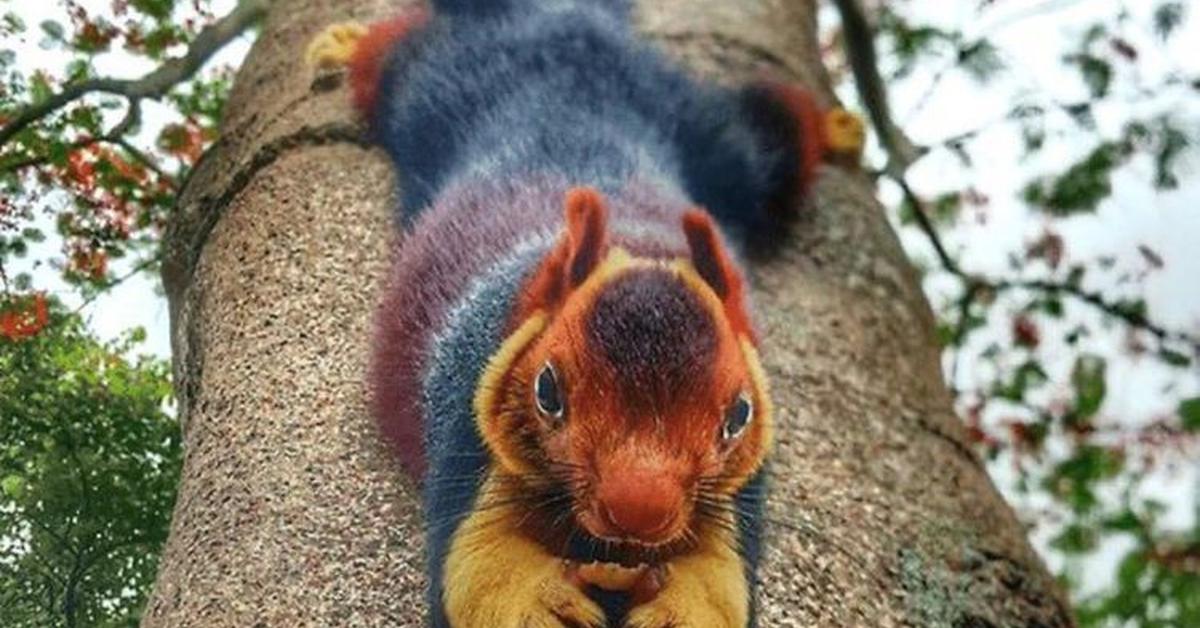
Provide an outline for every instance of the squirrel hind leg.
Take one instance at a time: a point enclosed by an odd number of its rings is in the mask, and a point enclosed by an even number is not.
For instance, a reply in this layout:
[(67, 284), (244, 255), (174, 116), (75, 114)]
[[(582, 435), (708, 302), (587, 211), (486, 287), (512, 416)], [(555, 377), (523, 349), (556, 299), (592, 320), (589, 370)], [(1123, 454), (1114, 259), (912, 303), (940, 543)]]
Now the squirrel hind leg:
[(760, 110), (759, 119), (779, 133), (790, 137), (795, 156), (795, 170), (788, 175), (792, 178), (790, 188), (802, 194), (810, 189), (820, 165), (826, 163), (853, 168), (858, 166), (865, 142), (865, 128), (860, 117), (840, 107), (823, 108), (811, 92), (795, 84), (764, 80), (751, 85), (749, 91)]
[(319, 69), (347, 68), (354, 107), (365, 117), (370, 117), (377, 100), (380, 81), (388, 55), (415, 30), (423, 26), (428, 20), (428, 13), (422, 9), (413, 9), (395, 17), (367, 25), (357, 22), (343, 22), (330, 25), (312, 39), (306, 51), (306, 58), (310, 66)]

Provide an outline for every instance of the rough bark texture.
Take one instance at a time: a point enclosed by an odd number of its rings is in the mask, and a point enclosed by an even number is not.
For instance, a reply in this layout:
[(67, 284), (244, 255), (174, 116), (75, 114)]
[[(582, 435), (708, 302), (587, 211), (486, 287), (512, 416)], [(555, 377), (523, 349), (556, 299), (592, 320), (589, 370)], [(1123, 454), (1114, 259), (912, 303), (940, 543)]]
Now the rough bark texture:
[[(392, 179), (384, 157), (362, 143), (338, 76), (315, 77), (300, 59), (307, 40), (330, 21), (381, 16), (395, 7), (384, 0), (278, 0), (229, 100), (222, 139), (189, 181), (168, 240), (164, 275), (171, 304), (176, 375), (188, 453), (170, 538), (144, 623), (151, 626), (422, 625), (421, 537), (414, 493), (377, 437), (364, 406), (363, 376), (371, 316), (388, 256)], [(865, 179), (829, 168), (785, 251), (754, 269), (754, 293), (765, 324), (766, 358), (779, 410), (779, 434), (767, 559), (762, 574), (762, 625), (1062, 626), (1070, 622), (1061, 596), (965, 441), (942, 382), (930, 308)], [(638, 12), (641, 28), (699, 72), (738, 81), (765, 71), (829, 92), (815, 43), (815, 12), (812, 1), (647, 0)]]

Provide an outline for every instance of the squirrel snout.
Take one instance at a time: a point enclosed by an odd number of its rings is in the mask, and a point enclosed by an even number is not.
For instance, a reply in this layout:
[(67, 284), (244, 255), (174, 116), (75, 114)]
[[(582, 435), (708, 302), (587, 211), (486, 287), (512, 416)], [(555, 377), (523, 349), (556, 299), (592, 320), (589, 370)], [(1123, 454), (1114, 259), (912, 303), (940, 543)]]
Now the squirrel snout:
[(673, 539), (683, 508), (683, 490), (677, 481), (663, 473), (644, 472), (635, 474), (623, 474), (599, 485), (596, 494), (596, 508), (598, 517), (609, 530), (602, 536), (614, 536), (647, 544), (662, 543)]

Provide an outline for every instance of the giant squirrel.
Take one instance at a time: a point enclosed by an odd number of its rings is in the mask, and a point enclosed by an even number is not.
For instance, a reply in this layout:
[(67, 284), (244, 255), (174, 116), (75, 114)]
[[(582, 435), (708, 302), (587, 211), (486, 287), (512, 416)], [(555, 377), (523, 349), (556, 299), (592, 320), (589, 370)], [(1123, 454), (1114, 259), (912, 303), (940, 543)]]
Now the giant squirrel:
[(775, 239), (811, 185), (821, 159), (856, 160), (863, 142), (861, 122), (838, 108), (824, 113), (805, 90), (769, 81), (732, 89), (694, 80), (632, 33), (624, 0), (433, 0), (433, 15), (420, 8), (371, 26), (334, 24), (313, 40), (308, 52), (314, 65), (348, 65), (354, 104), (399, 172), (401, 241), (378, 314), (370, 378), (374, 414), (404, 467), (423, 486), (430, 621), (435, 628), (503, 628), (581, 626), (740, 628), (754, 625), (754, 592), (772, 425), (771, 402), (736, 251)]

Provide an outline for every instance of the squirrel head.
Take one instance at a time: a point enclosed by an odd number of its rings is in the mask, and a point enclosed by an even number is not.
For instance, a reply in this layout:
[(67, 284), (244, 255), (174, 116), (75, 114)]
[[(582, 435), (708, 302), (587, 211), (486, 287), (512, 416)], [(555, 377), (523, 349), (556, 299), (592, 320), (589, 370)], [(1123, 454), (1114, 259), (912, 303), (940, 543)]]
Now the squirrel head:
[(742, 279), (706, 212), (688, 211), (681, 223), (690, 250), (687, 257), (671, 260), (639, 258), (609, 244), (605, 200), (594, 190), (576, 187), (565, 195), (565, 233), (526, 285), (516, 310), (515, 329), (493, 358), (481, 380), (475, 400), (478, 427), (502, 472), (527, 484), (548, 483), (570, 497), (561, 506), (585, 532), (605, 540), (652, 548), (679, 542), (705, 522), (728, 528), (732, 495), (760, 468), (770, 444), (771, 405), (746, 309)]

